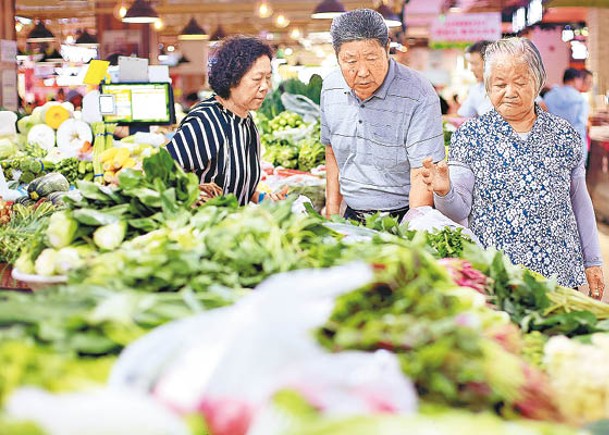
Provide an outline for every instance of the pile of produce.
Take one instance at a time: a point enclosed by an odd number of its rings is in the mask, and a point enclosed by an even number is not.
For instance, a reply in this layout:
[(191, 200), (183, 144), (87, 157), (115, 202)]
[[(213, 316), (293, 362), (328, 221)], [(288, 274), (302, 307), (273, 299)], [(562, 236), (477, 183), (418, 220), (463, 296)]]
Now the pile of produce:
[(314, 74), (310, 79), (308, 85), (297, 79), (290, 79), (281, 83), (279, 87), (268, 96), (264, 101), (258, 113), (269, 119), (274, 118), (286, 109), (281, 100), (281, 94), (286, 93), (305, 96), (313, 102), (319, 105), (322, 86), (322, 80), (321, 76)]
[(501, 330), (516, 334), (504, 317), (485, 306), (485, 298), (473, 289), (456, 287), (443, 268), (422, 251), (391, 244), (380, 244), (373, 250), (363, 245), (353, 250), (353, 257), (377, 265), (377, 277), (375, 283), (339, 297), (331, 317), (317, 332), (319, 342), (332, 351), (385, 349), (398, 354), (403, 372), (415, 383), (421, 400), (450, 406), (465, 407), (475, 411), (496, 409), (500, 414), (509, 417), (515, 414), (534, 419), (558, 421), (562, 419), (548, 385), (541, 374), (518, 357), (517, 353), (503, 347), (490, 331)]
[(263, 115), (258, 116), (258, 124), (261, 130), (261, 144), (264, 150), (263, 158), (271, 164), (288, 169), (297, 169), (303, 171), (310, 171), (314, 168), (325, 163), (325, 148), (320, 141), (320, 127), (319, 123), (306, 124), (300, 115), (293, 112), (285, 111), (270, 120), (266, 119)]
[(35, 294), (26, 294), (7, 292), (0, 294), (0, 360), (4, 374), (0, 379), (0, 405), (14, 388), (24, 385), (38, 385), (54, 391), (74, 390), (96, 384), (104, 383), (118, 352), (126, 345), (155, 327), (173, 320), (189, 316), (210, 307), (217, 307), (227, 303), (225, 299), (219, 298), (212, 300), (209, 296), (201, 297), (191, 292), (149, 294), (133, 291), (118, 291), (100, 287), (71, 286), (46, 290)]
[(189, 210), (199, 197), (198, 183), (195, 174), (187, 174), (180, 170), (167, 152), (162, 151), (144, 161), (144, 172), (131, 169), (123, 169), (119, 176), (119, 185), (114, 187), (83, 181), (77, 183), (81, 198), (64, 198), (68, 209), (57, 212), (50, 217), (48, 228), (40, 237), (34, 237), (15, 265), (20, 272), (41, 275), (61, 275), (81, 265), (85, 259), (94, 256), (96, 252), (116, 250), (123, 241), (148, 233), (160, 227), (162, 223), (182, 210)]
[(51, 201), (42, 201), (32, 205), (12, 204), (0, 199), (0, 263), (4, 263), (13, 264), (19, 256), (23, 248), (42, 228), (46, 227), (47, 222), (50, 215), (58, 209)]
[(545, 347), (543, 364), (551, 383), (557, 394), (557, 402), (563, 414), (576, 424), (580, 425), (603, 419), (609, 419), (609, 368), (607, 364), (607, 358), (609, 350), (609, 334), (595, 334), (587, 340), (571, 340), (564, 336), (551, 337)]

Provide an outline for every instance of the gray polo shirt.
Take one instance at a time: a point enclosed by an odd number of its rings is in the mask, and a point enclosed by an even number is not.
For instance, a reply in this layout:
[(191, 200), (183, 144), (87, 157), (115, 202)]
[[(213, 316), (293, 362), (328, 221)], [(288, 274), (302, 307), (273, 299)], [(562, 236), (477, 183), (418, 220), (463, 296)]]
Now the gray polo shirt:
[(410, 187), (410, 168), (422, 167), (422, 160), (430, 155), (435, 162), (444, 159), (445, 152), (440, 104), (437, 94), (428, 80), (421, 74), (391, 59), (387, 76), (381, 87), (367, 100), (361, 101), (347, 85), (340, 70), (332, 72), (324, 79), (321, 97), (321, 142), (326, 145), (331, 145), (337, 160), (341, 193), (347, 205), (356, 210), (393, 210), (408, 206)]

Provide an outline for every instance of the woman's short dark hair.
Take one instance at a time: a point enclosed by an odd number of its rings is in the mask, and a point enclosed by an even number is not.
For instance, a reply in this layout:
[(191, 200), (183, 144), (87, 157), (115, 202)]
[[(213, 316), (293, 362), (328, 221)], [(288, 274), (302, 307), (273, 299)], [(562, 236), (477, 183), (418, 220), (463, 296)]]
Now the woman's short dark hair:
[(209, 84), (213, 91), (220, 97), (225, 99), (230, 97), (230, 91), (232, 87), (236, 86), (253, 65), (259, 57), (266, 56), (272, 60), (273, 52), (269, 45), (258, 38), (243, 36), (233, 36), (223, 40), (210, 56), (209, 65)]

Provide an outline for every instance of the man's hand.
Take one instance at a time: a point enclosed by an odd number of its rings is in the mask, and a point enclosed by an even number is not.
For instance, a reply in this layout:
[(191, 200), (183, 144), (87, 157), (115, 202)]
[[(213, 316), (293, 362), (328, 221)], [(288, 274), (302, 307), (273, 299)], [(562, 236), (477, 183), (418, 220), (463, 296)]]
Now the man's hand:
[(595, 299), (600, 300), (602, 299), (604, 292), (604, 280), (603, 271), (601, 266), (592, 266), (585, 269), (587, 281), (589, 285), (590, 291), (589, 296)]
[(436, 164), (433, 163), (432, 159), (429, 157), (423, 160), (423, 166), (421, 169), (421, 174), (423, 182), (427, 187), (427, 189), (441, 196), (445, 196), (450, 190), (450, 180), (447, 163), (443, 160)]

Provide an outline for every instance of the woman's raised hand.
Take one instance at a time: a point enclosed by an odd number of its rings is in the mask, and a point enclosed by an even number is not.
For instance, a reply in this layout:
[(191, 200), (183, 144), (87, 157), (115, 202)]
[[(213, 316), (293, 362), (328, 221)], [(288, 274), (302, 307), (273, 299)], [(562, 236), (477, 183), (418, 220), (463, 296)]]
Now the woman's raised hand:
[(429, 190), (441, 196), (445, 196), (450, 190), (450, 180), (447, 163), (443, 160), (436, 164), (435, 165), (430, 157), (423, 160), (423, 167), (421, 171), (422, 180)]

